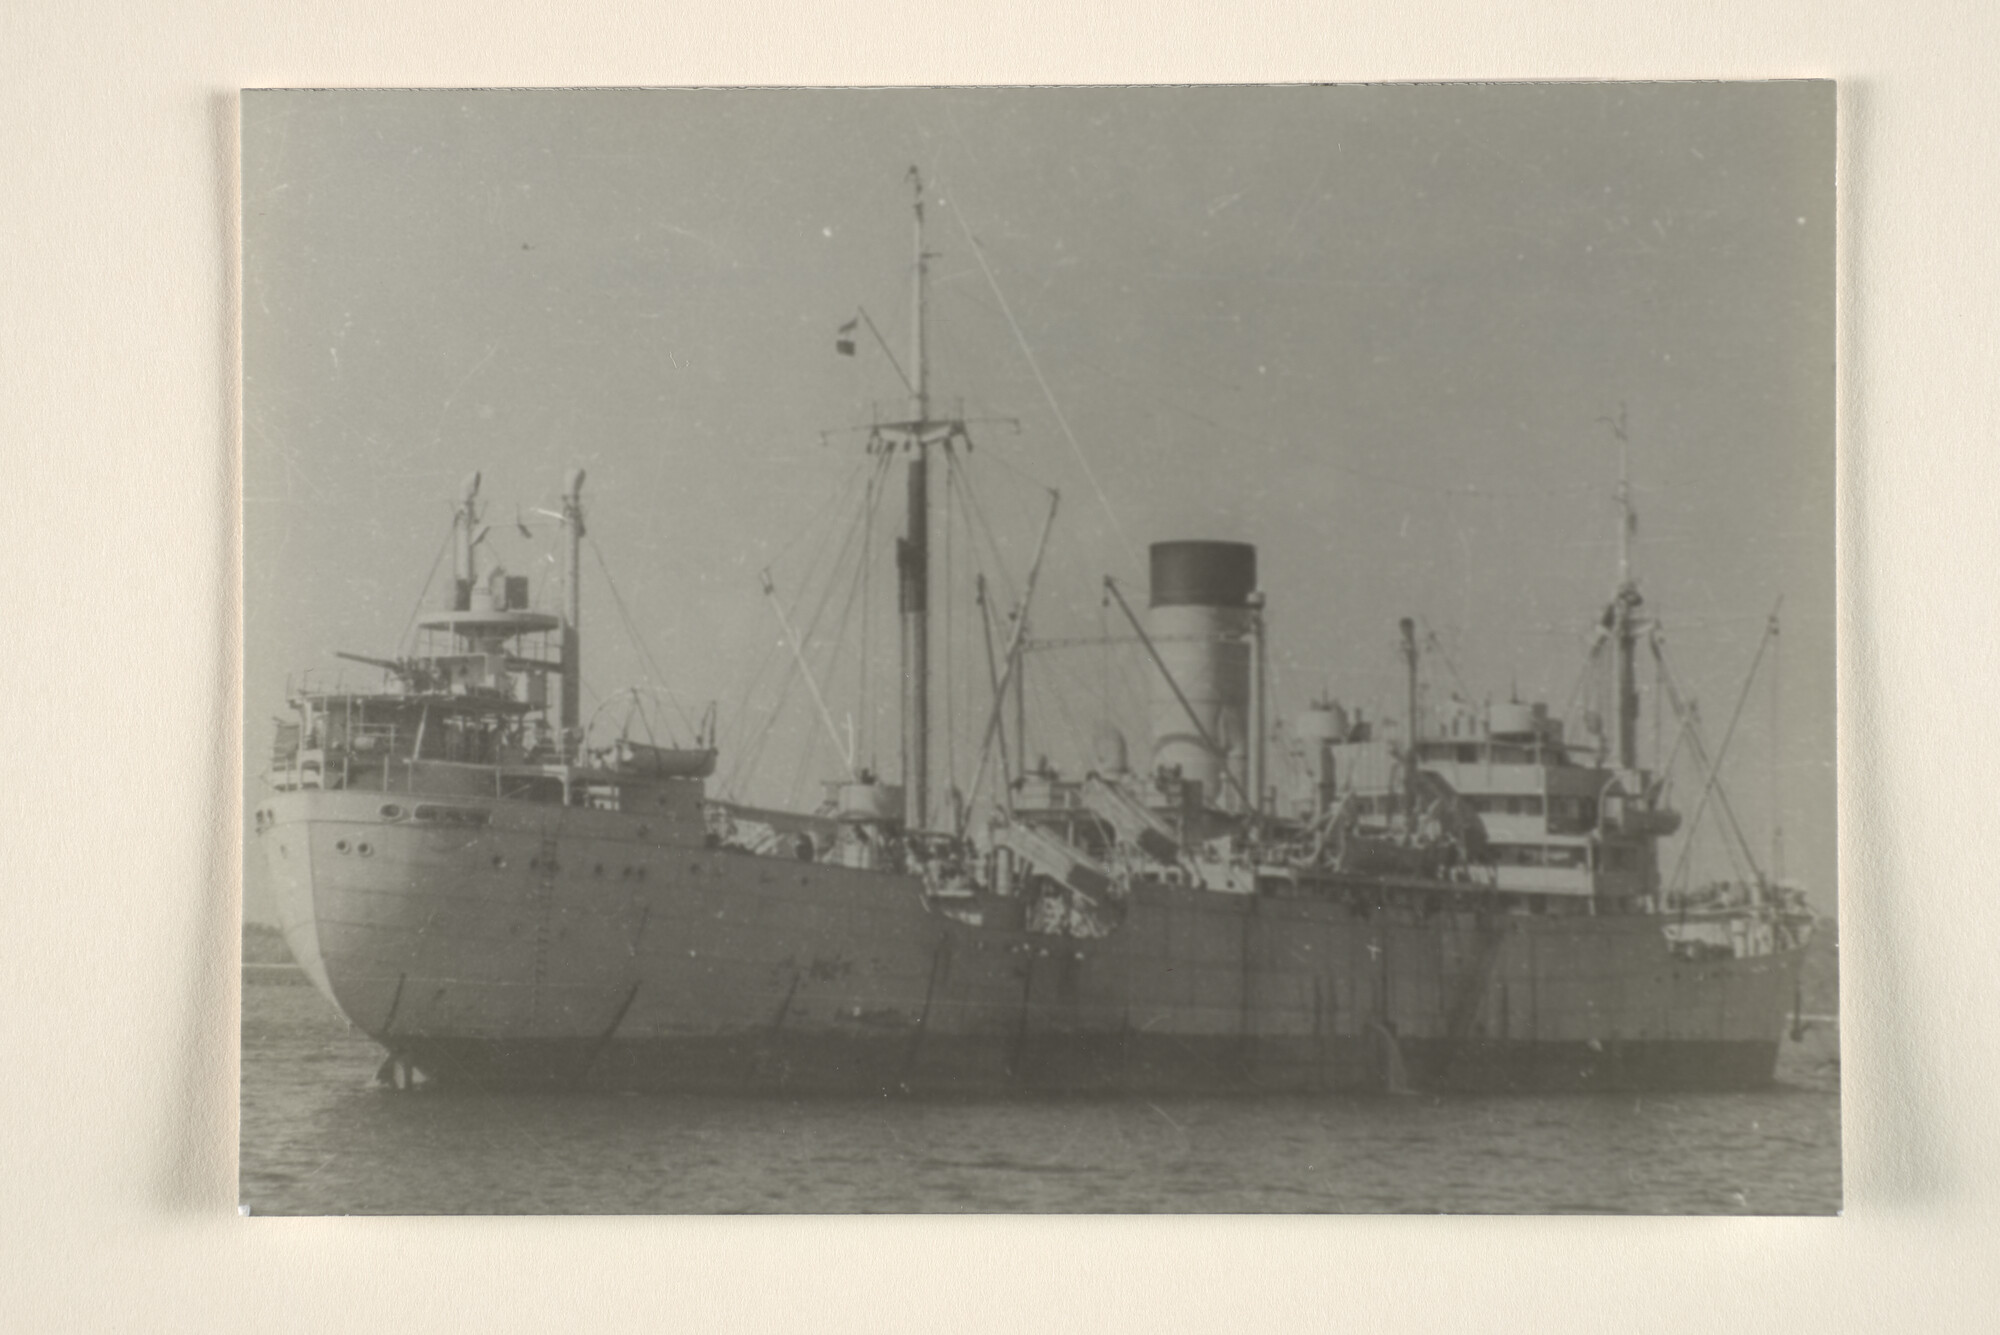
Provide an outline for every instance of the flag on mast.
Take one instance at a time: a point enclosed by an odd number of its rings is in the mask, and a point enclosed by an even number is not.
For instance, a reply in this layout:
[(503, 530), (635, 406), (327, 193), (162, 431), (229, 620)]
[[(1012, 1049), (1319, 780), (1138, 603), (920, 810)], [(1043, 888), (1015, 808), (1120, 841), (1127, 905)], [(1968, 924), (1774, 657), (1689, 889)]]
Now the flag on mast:
[(859, 316), (851, 319), (838, 329), (836, 341), (836, 350), (840, 355), (851, 356), (855, 355), (856, 345), (853, 335), (859, 324)]

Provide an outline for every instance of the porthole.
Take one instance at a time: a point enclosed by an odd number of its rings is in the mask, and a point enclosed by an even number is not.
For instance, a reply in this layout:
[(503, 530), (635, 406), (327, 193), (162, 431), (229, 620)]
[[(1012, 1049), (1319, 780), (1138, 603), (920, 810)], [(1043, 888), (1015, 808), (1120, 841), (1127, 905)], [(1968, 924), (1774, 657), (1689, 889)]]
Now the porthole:
[(503, 869), (507, 866), (507, 861), (504, 856), (495, 854), (491, 859), (492, 865), (495, 869)]
[(363, 857), (372, 857), (374, 850), (370, 843), (364, 841), (358, 845), (356, 851)]
[(348, 854), (351, 850), (351, 846), (349, 841), (344, 839), (337, 840), (334, 846), (336, 851), (342, 854)]
[(404, 814), (404, 810), (399, 804), (391, 803), (386, 803), (379, 808), (380, 814), (385, 820), (400, 820)]

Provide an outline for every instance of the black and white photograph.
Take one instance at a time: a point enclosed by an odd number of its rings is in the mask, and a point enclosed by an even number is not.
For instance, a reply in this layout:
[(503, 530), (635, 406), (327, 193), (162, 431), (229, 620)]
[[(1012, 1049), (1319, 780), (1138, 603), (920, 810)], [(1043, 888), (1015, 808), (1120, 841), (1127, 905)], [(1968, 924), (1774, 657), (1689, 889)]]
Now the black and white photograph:
[(256, 89), (240, 94), (243, 679), (240, 1206), (261, 1215), (1168, 1214), (1835, 1215), (1842, 1209), (1835, 549), (1835, 84), (1778, 80), (860, 89)]

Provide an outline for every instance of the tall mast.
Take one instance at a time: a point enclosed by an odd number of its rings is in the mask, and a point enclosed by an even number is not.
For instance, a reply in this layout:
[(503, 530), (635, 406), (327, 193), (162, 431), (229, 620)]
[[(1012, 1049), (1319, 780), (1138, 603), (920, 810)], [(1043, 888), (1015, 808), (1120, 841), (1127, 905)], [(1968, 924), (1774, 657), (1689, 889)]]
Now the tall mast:
[(1265, 814), (1268, 734), (1271, 726), (1267, 714), (1266, 679), (1266, 651), (1264, 613), (1266, 599), (1261, 591), (1252, 591), (1247, 600), (1250, 612), (1251, 687), (1248, 765), (1251, 795), (1250, 814), (1259, 818)]
[(929, 517), (927, 438), (930, 429), (925, 334), (927, 262), (924, 233), (923, 182), (914, 165), (907, 176), (913, 189), (915, 280), (912, 307), (912, 417), (906, 428), (909, 449), (906, 534), (898, 547), (899, 593), (904, 686), (902, 739), (906, 829), (921, 830), (929, 823), (927, 802), (929, 733), (928, 649)]
[(561, 682), (558, 723), (561, 746), (566, 759), (574, 756), (580, 743), (580, 645), (581, 577), (580, 544), (583, 534), (583, 517), (580, 497), (585, 474), (582, 469), (570, 471), (566, 478), (561, 505), (562, 524), (564, 531), (564, 597), (559, 669)]
[(1419, 653), (1415, 637), (1413, 619), (1406, 617), (1399, 621), (1402, 653), (1405, 661), (1407, 678), (1407, 739), (1404, 772), (1405, 831), (1411, 839), (1415, 836), (1418, 793), (1418, 735), (1419, 731), (1418, 714), (1419, 689), (1418, 682)]
[(1629, 470), (1629, 438), (1623, 404), (1618, 417), (1609, 421), (1620, 448), (1620, 480), (1616, 496), (1620, 514), (1618, 586), (1610, 612), (1614, 654), (1615, 694), (1614, 751), (1619, 769), (1636, 770), (1639, 709), (1636, 675), (1637, 610), (1641, 601), (1632, 572), (1632, 542), (1638, 525), (1632, 500)]

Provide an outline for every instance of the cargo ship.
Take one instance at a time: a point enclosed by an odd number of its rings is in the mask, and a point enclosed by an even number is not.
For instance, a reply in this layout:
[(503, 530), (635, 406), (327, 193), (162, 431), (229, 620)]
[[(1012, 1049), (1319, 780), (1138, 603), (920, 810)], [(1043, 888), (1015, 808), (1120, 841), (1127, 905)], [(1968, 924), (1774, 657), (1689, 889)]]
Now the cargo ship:
[[(1146, 671), (1150, 751), (1135, 766), (1122, 733), (1104, 727), (1074, 773), (1028, 758), (1024, 696), (1028, 615), (1055, 502), (1012, 614), (990, 616), (978, 763), (965, 790), (936, 775), (934, 471), (969, 447), (969, 424), (934, 404), (926, 371), (924, 193), (918, 180), (909, 398), (867, 434), (883, 470), (900, 467), (907, 509), (895, 548), (899, 772), (891, 783), (857, 761), (813, 688), (841, 761), (812, 810), (753, 808), (711, 792), (719, 754), (713, 713), (682, 740), (603, 735), (581, 711), (583, 474), (570, 474), (552, 520), (562, 567), (554, 607), (534, 607), (527, 580), (484, 559), (481, 478), (470, 478), (453, 513), (453, 577), (405, 655), (356, 659), (381, 671), (376, 686), (293, 684), (252, 816), (289, 948), (319, 991), (384, 1050), (383, 1081), (511, 1088), (866, 1096), (1746, 1089), (1771, 1082), (1813, 920), (1797, 892), (1759, 873), (1696, 892), (1661, 873), (1661, 844), (1681, 827), (1666, 774), (1640, 765), (1638, 661), (1663, 652), (1631, 571), (1631, 492), (1621, 482), (1621, 563), (1592, 648), (1610, 705), (1574, 735), (1543, 705), (1513, 701), (1421, 706), (1416, 625), (1400, 624), (1408, 698), (1368, 719), (1323, 696), (1286, 721), (1270, 711), (1265, 614), (1254, 545), (1202, 539), (1154, 542), (1143, 611), (1108, 577), (1103, 592)], [(1701, 763), (1705, 808), (1718, 780), (1689, 716), (1675, 735)]]

